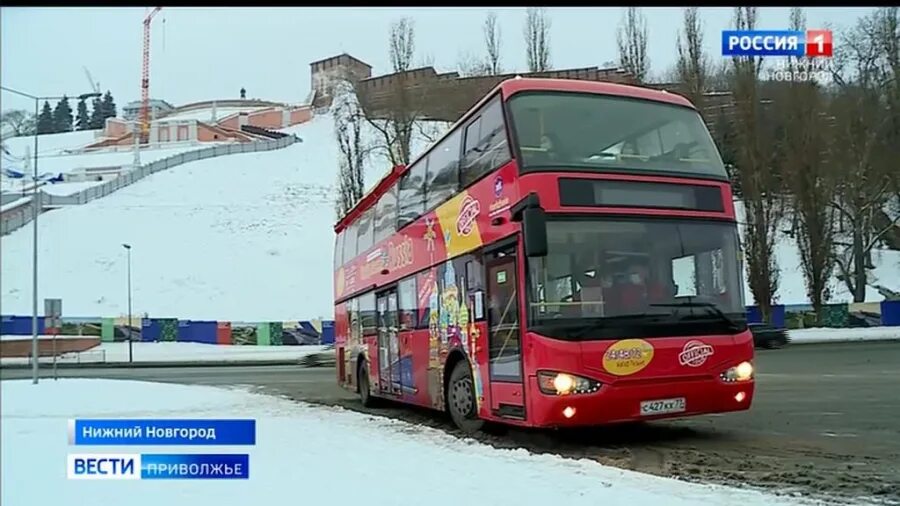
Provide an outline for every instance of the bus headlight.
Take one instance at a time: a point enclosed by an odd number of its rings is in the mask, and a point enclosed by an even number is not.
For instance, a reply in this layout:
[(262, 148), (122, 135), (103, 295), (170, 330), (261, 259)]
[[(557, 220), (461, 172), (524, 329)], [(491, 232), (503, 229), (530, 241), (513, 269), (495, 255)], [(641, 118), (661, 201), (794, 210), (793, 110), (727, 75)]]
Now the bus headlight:
[(539, 371), (537, 375), (539, 387), (543, 393), (551, 395), (563, 395), (592, 393), (600, 389), (601, 384), (594, 380), (566, 373), (551, 371)]
[(726, 382), (738, 382), (747, 381), (754, 378), (754, 368), (750, 362), (744, 361), (736, 366), (732, 367), (721, 373), (720, 378)]

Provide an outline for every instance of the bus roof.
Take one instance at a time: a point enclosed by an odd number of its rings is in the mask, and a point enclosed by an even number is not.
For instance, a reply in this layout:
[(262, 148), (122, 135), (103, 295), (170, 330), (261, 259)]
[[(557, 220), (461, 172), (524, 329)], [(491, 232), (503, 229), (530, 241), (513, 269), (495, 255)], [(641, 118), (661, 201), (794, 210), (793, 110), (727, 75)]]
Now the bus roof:
[(517, 93), (531, 91), (555, 91), (611, 95), (667, 103), (695, 109), (692, 103), (680, 95), (660, 90), (608, 82), (567, 79), (541, 78), (521, 78), (517, 77), (504, 80), (487, 93), (452, 125), (444, 136), (410, 161), (407, 166), (399, 165), (394, 167), (335, 224), (334, 229), (337, 234), (355, 220), (364, 212), (377, 203), (378, 198), (398, 180), (408, 168), (429, 154), (430, 150), (461, 124), (466, 122), (485, 102), (494, 97), (499, 89), (504, 102)]

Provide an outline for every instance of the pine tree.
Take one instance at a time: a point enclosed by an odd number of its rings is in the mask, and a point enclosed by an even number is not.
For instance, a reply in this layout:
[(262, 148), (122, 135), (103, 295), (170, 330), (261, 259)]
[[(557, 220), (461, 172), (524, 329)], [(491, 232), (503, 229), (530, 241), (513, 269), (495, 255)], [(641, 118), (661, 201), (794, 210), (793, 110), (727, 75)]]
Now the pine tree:
[(45, 101), (41, 111), (38, 117), (37, 126), (37, 135), (52, 133), (56, 132), (55, 131), (54, 116), (48, 101)]
[(116, 117), (117, 113), (115, 103), (110, 91), (107, 91), (103, 97), (102, 102), (103, 119), (111, 117)]
[(66, 96), (64, 96), (58, 103), (53, 112), (54, 131), (55, 133), (72, 131), (73, 127), (73, 118), (72, 111)]
[(91, 129), (91, 119), (89, 114), (87, 105), (84, 99), (81, 99), (78, 104), (77, 109), (76, 125), (76, 129), (80, 131), (87, 130)]
[(103, 104), (100, 98), (98, 97), (93, 99), (92, 106), (92, 112), (90, 118), (90, 129), (103, 129), (105, 125), (105, 118), (103, 115)]

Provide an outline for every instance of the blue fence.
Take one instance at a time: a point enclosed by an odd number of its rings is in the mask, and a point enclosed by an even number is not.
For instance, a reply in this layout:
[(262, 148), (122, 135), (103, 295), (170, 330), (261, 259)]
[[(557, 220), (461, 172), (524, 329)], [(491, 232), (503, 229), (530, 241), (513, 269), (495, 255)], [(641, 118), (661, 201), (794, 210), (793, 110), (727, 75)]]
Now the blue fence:
[[(229, 322), (186, 320), (178, 320), (163, 318), (142, 318), (137, 321), (141, 328), (141, 340), (145, 342), (174, 341), (213, 344), (222, 343), (220, 324)], [(334, 320), (323, 320), (321, 333), (308, 321), (297, 322), (302, 339), (284, 339), (272, 338), (271, 342), (291, 345), (306, 344), (330, 344), (334, 342)], [(32, 334), (32, 316), (3, 315), (0, 319), (0, 332), (4, 335), (15, 335), (28, 336)], [(90, 333), (89, 327), (98, 335), (105, 318), (73, 318), (62, 317), (63, 331), (81, 335), (82, 331), (86, 335)], [(38, 317), (39, 334), (45, 334), (45, 318)], [(289, 328), (281, 326), (279, 321), (272, 328), (280, 328), (284, 332), (293, 332)], [(67, 323), (75, 325), (75, 330), (65, 328)], [(230, 343), (230, 336), (226, 342)]]

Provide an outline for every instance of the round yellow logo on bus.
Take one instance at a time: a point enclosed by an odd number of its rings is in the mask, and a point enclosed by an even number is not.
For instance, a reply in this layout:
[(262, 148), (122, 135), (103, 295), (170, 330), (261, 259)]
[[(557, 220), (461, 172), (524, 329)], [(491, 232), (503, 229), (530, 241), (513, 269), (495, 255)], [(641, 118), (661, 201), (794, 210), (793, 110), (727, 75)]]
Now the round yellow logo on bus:
[(654, 352), (653, 346), (647, 341), (640, 339), (625, 339), (615, 343), (606, 350), (603, 357), (603, 366), (605, 370), (612, 374), (619, 376), (625, 376), (637, 373), (647, 367), (653, 358)]

